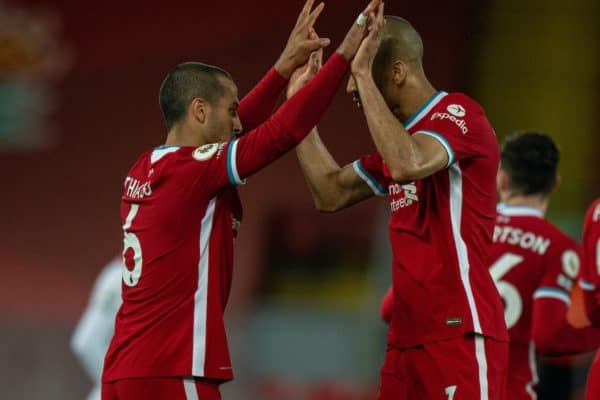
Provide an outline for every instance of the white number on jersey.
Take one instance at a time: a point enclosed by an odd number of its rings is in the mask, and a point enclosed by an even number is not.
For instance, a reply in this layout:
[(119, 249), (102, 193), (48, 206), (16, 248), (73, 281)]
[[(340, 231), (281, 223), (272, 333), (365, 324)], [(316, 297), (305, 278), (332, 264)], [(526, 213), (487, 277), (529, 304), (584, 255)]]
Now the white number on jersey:
[(457, 387), (456, 385), (452, 385), (454, 386), (449, 386), (445, 388), (445, 393), (447, 396), (447, 400), (453, 400)]
[[(124, 233), (123, 268), (123, 280), (126, 285), (132, 287), (137, 285), (141, 276), (143, 260), (142, 255), (141, 245), (139, 240), (135, 234), (127, 231), (131, 226), (134, 219), (138, 211), (139, 205), (137, 204), (132, 204), (129, 212), (126, 218), (126, 222), (123, 226)], [(125, 255), (129, 248), (133, 250), (133, 258), (134, 266), (133, 270), (129, 270), (126, 264)]]
[(516, 287), (508, 282), (501, 280), (507, 273), (521, 262), (523, 261), (523, 257), (519, 255), (511, 253), (505, 253), (490, 267), (490, 273), (502, 298), (503, 298), (505, 310), (505, 321), (508, 329), (514, 326), (518, 321), (522, 313), (523, 308), (521, 296)]

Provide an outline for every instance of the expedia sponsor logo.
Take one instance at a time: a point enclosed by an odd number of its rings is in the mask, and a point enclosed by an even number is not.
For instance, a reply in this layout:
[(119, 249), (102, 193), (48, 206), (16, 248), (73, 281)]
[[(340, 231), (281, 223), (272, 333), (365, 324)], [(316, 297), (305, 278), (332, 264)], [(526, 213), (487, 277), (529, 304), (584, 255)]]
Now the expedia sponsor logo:
[(452, 122), (458, 126), (465, 136), (469, 131), (468, 127), (464, 119), (462, 119), (466, 114), (465, 108), (457, 104), (452, 104), (447, 107), (447, 112), (435, 112), (431, 117), (431, 121), (438, 119), (443, 121), (444, 120), (448, 120)]

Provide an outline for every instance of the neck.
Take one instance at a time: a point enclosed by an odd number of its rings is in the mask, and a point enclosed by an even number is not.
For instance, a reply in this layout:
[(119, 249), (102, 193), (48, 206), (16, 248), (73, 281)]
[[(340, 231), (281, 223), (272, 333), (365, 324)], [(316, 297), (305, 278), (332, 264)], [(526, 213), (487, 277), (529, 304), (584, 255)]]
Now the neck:
[(398, 104), (395, 114), (402, 122), (406, 122), (410, 118), (433, 96), (438, 92), (424, 76), (422, 78), (415, 80), (413, 84), (408, 86), (405, 93), (402, 97), (401, 101)]
[(500, 196), (502, 203), (511, 206), (522, 206), (534, 208), (540, 211), (544, 215), (546, 215), (547, 210), (549, 202), (548, 196), (542, 195), (521, 195), (508, 193)]
[(171, 128), (171, 129), (168, 133), (165, 145), (170, 146), (187, 146), (198, 147), (203, 145), (207, 143), (203, 139), (202, 135), (198, 135), (198, 133), (193, 131), (189, 127), (183, 126), (178, 125)]

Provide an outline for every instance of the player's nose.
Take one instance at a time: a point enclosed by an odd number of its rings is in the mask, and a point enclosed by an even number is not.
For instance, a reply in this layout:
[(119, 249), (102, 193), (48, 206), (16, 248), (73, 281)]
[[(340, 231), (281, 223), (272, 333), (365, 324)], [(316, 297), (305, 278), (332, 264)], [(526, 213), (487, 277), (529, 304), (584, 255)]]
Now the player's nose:
[(237, 135), (241, 133), (243, 128), (240, 120), (239, 117), (236, 117), (233, 122), (233, 132), (236, 136)]

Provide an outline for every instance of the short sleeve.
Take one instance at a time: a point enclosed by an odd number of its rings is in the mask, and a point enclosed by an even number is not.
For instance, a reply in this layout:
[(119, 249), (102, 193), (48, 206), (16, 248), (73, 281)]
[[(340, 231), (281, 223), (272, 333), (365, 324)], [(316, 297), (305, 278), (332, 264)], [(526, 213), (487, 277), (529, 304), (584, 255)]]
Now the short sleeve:
[(374, 194), (378, 196), (384, 196), (388, 193), (385, 188), (386, 185), (383, 170), (383, 160), (377, 151), (373, 151), (372, 153), (368, 154), (353, 162), (353, 167), (358, 176), (364, 180), (366, 184), (370, 187)]
[(546, 269), (539, 286), (534, 293), (534, 299), (543, 298), (553, 298), (562, 301), (568, 305), (570, 305), (571, 298), (570, 294), (576, 281), (579, 277), (581, 264), (580, 249), (574, 241), (573, 243), (566, 243), (558, 246), (556, 250), (547, 253), (544, 262)]
[(448, 160), (447, 168), (455, 162), (474, 157), (488, 150), (489, 146), (493, 144), (497, 145), (496, 137), (480, 106), (467, 98), (460, 97), (457, 99), (451, 98), (424, 120), (414, 134), (423, 134), (437, 139), (447, 152)]

